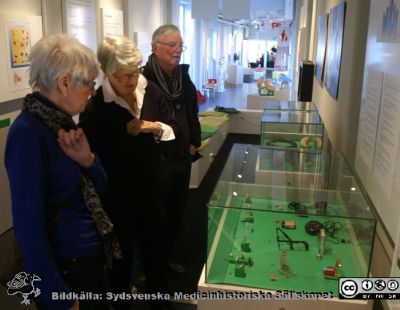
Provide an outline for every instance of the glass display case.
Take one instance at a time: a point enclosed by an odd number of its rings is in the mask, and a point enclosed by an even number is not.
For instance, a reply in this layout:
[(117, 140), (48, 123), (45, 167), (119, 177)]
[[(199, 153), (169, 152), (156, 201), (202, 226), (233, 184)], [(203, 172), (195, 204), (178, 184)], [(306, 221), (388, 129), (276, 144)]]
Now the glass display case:
[(261, 119), (261, 146), (266, 146), (281, 149), (308, 149), (319, 150), (325, 147), (324, 142), (324, 136), (325, 132), (323, 123), (317, 112), (292, 111), (276, 112), (271, 112), (267, 111), (262, 114)]
[(267, 100), (264, 105), (264, 111), (272, 111), (270, 110), (279, 111), (296, 111), (317, 112), (317, 108), (313, 102), (291, 101), (279, 101)]
[(280, 149), (264, 147), (257, 145), (234, 144), (219, 179), (219, 181), (258, 184), (303, 188), (326, 189), (341, 191), (361, 191), (350, 168), (346, 160), (340, 152), (330, 150), (322, 150), (318, 151), (308, 150)]
[(315, 151), (290, 149), (286, 150), (264, 147), (256, 147), (253, 152), (258, 153), (255, 169), (255, 184), (259, 184), (285, 186), (295, 187), (318, 188), (325, 188), (329, 178), (330, 172), (331, 153), (327, 151)]
[[(208, 253), (205, 271), (205, 284), (227, 285), (272, 290), (286, 290), (316, 292), (333, 292), (334, 296), (338, 295), (338, 277), (366, 277), (369, 273), (376, 223), (375, 217), (361, 191), (338, 186), (329, 189), (300, 186), (296, 187), (257, 184), (254, 168), (261, 163), (257, 159), (264, 150), (252, 145), (234, 145), (234, 146), (208, 204)], [(315, 173), (324, 173), (322, 169), (325, 157), (321, 155), (315, 159)], [(286, 171), (286, 167), (265, 163), (267, 170)], [(300, 164), (296, 163), (290, 169), (300, 170)], [(327, 184), (334, 182), (328, 178)]]

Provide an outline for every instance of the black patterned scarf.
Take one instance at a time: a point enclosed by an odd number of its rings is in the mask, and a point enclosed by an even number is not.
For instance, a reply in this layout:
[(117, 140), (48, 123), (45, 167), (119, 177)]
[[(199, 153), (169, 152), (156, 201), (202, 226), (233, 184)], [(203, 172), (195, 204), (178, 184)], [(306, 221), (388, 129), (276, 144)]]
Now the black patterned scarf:
[(148, 59), (148, 63), (151, 70), (154, 74), (160, 86), (169, 99), (173, 101), (179, 97), (182, 92), (182, 71), (181, 66), (178, 65), (174, 71), (173, 78), (172, 91), (170, 91), (163, 72), (158, 62), (157, 57), (153, 54), (151, 54)]
[[(103, 208), (99, 197), (92, 182), (84, 168), (80, 166), (80, 186), (84, 202), (88, 209), (96, 226), (97, 230), (101, 237), (105, 252), (108, 267), (110, 267), (112, 263), (113, 258), (122, 258), (121, 249), (113, 231), (113, 225)], [(71, 118), (62, 112), (46, 105), (41, 102), (31, 94), (29, 94), (24, 98), (23, 109), (36, 117), (42, 121), (57, 135), (58, 130), (62, 128), (66, 130), (77, 127)]]

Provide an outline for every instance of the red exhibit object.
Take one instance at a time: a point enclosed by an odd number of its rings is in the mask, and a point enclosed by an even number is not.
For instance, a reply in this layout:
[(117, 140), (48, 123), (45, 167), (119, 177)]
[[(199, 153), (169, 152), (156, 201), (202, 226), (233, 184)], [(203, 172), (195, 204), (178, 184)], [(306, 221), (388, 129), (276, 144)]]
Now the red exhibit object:
[(282, 24), (279, 22), (271, 22), (272, 29), (274, 29), (280, 27)]
[(285, 42), (285, 40), (286, 42), (288, 38), (286, 32), (285, 34), (285, 30), (283, 30), (280, 36), (281, 37), (281, 41)]
[(334, 277), (335, 277), (336, 273), (336, 271), (334, 267), (332, 266), (326, 266), (328, 267), (324, 267), (323, 272), (325, 276)]

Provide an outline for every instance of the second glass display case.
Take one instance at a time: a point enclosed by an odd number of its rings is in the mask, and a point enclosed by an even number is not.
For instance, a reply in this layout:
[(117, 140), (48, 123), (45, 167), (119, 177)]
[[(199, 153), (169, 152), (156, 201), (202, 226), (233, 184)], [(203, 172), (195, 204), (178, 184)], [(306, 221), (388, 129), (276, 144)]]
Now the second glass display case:
[(264, 111), (296, 111), (317, 112), (317, 108), (313, 102), (295, 101), (279, 101), (267, 100), (264, 105)]
[(261, 140), (260, 145), (282, 149), (309, 149), (318, 150), (323, 148), (324, 144), (324, 126), (317, 112), (293, 111), (271, 112), (267, 111), (262, 114), (261, 119)]

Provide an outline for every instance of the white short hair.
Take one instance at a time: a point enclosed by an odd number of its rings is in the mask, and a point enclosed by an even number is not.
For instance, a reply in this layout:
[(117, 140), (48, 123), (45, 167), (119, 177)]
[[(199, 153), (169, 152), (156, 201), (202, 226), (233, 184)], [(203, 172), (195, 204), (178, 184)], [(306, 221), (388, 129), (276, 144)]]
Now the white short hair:
[(71, 82), (73, 86), (78, 85), (80, 81), (86, 80), (97, 76), (99, 72), (99, 67), (97, 59), (94, 53), (87, 47), (80, 43), (77, 39), (61, 34), (57, 34), (44, 37), (32, 47), (29, 57), (30, 63), (30, 74), (29, 83), (33, 90), (38, 91), (42, 90), (49, 91), (54, 91), (57, 86), (59, 76), (63, 74), (68, 74), (71, 78)]
[(120, 67), (129, 69), (132, 68), (137, 68), (141, 64), (143, 59), (140, 51), (132, 40), (125, 36), (109, 36), (104, 39), (102, 43), (98, 46), (97, 55), (99, 61), (101, 66), (102, 70), (108, 72), (113, 73)]
[(181, 34), (181, 33), (180, 29), (176, 26), (172, 24), (167, 24), (159, 27), (155, 30), (152, 36), (152, 44), (157, 43), (155, 42), (159, 41), (160, 37), (165, 34), (175, 34), (180, 36)]

